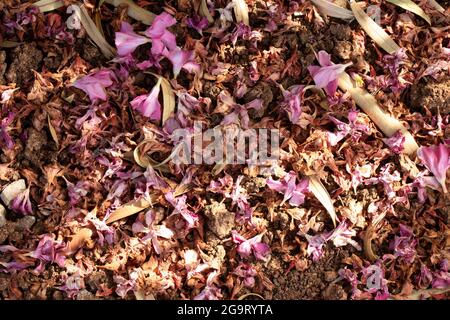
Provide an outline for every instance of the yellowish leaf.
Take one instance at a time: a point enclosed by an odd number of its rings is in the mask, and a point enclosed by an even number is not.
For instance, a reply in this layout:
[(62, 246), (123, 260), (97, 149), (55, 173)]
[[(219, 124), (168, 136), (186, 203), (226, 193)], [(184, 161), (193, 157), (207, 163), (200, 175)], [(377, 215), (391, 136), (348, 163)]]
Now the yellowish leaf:
[(349, 10), (339, 6), (329, 1), (325, 0), (312, 0), (313, 4), (319, 8), (320, 12), (328, 16), (342, 19), (346, 20), (350, 20), (354, 18), (353, 12)]
[(246, 25), (249, 26), (249, 18), (248, 7), (245, 1), (246, 0), (233, 0), (234, 6), (234, 11), (236, 18), (237, 23), (242, 22)]
[(350, 2), (350, 6), (356, 19), (360, 25), (371, 38), (383, 49), (391, 55), (401, 48), (396, 43), (376, 22), (372, 20), (356, 2), (353, 0)]
[(124, 218), (130, 216), (139, 212), (153, 205), (151, 204), (156, 200), (156, 196), (154, 195), (150, 195), (151, 199), (140, 198), (136, 200), (131, 201), (115, 210), (107, 220), (106, 223), (108, 224)]
[(410, 0), (386, 0), (389, 2), (400, 7), (413, 13), (421, 17), (425, 20), (426, 20), (429, 25), (431, 25), (431, 20), (429, 16), (422, 10), (423, 9)]
[(0, 47), (8, 48), (12, 48), (16, 47), (20, 45), (20, 43), (12, 41), (4, 40), (0, 42)]
[(357, 86), (347, 73), (343, 72), (339, 77), (338, 82), (339, 87), (344, 91), (348, 91), (359, 107), (364, 111), (386, 136), (390, 137), (400, 130), (401, 133), (405, 136), (405, 140), (403, 153), (409, 154), (413, 154), (419, 147), (414, 138), (403, 125), (399, 120), (384, 112), (378, 104), (374, 96), (369, 93), (364, 89)]
[(131, 0), (105, 0), (104, 2), (112, 5), (116, 7), (117, 7), (122, 4), (124, 4), (128, 5), (128, 9), (127, 14), (131, 17), (147, 25), (150, 25), (153, 21), (156, 15), (153, 13), (137, 5)]
[(161, 84), (163, 95), (163, 106), (162, 123), (163, 126), (166, 121), (170, 117), (171, 113), (175, 111), (175, 95), (173, 91), (172, 87), (170, 83), (167, 79), (161, 77), (162, 81)]
[(92, 40), (99, 48), (105, 57), (111, 59), (116, 55), (116, 49), (109, 45), (109, 44), (103, 36), (89, 15), (89, 14), (84, 5), (82, 5), (79, 11), (73, 11), (79, 16), (81, 23)]
[(206, 0), (201, 0), (201, 2), (199, 10), (200, 15), (206, 18), (208, 18), (207, 19), (209, 23), (213, 23), (214, 21), (213, 17), (212, 17), (211, 13), (210, 13), (206, 3)]
[(59, 147), (59, 142), (58, 137), (56, 131), (51, 122), (50, 116), (48, 115), (47, 114), (49, 130), (52, 137), (58, 147)]
[(428, 0), (428, 1), (431, 5), (432, 6), (439, 12), (443, 14), (445, 13), (445, 10), (437, 1), (433, 0)]
[(67, 254), (71, 254), (75, 252), (83, 246), (92, 236), (92, 232), (90, 229), (86, 228), (82, 228), (75, 234), (69, 243), (66, 249)]
[(319, 201), (325, 208), (329, 214), (332, 220), (335, 227), (336, 227), (336, 214), (334, 206), (331, 198), (327, 190), (322, 183), (318, 177), (314, 175), (312, 175), (308, 177), (309, 181), (309, 188), (310, 190)]
[(39, 8), (39, 9), (42, 13), (49, 12), (55, 10), (64, 6), (64, 4), (62, 1), (58, 0), (43, 0), (33, 3), (34, 7), (35, 6)]

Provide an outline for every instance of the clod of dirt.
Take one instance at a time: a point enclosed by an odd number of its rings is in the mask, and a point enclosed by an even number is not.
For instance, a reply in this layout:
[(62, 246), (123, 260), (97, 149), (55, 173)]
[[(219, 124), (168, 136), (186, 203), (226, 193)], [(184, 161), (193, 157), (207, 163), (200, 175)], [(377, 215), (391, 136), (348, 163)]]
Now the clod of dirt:
[(347, 294), (344, 290), (341, 285), (335, 284), (331, 284), (323, 291), (322, 295), (323, 299), (328, 300), (346, 300), (347, 298)]
[(88, 43), (83, 44), (82, 57), (84, 59), (92, 65), (94, 66), (98, 66), (103, 60), (103, 56), (99, 49), (95, 46)]
[(77, 294), (76, 299), (79, 300), (98, 300), (95, 295), (85, 289), (83, 289)]
[(43, 156), (41, 150), (47, 143), (47, 138), (46, 134), (37, 130), (33, 128), (29, 128), (28, 133), (28, 137), (23, 155), (25, 159), (29, 160), (33, 164), (38, 164)]
[(426, 107), (435, 113), (438, 109), (442, 115), (450, 113), (450, 78), (448, 78), (443, 81), (438, 82), (433, 80), (428, 81), (430, 82), (425, 83), (421, 81), (411, 87), (410, 97), (411, 105), (412, 107), (420, 110), (422, 107)]
[(210, 230), (218, 237), (222, 239), (229, 235), (235, 224), (235, 214), (228, 211), (223, 203), (220, 203), (213, 201), (212, 204), (205, 207), (205, 215), (207, 218), (207, 225)]
[(0, 228), (4, 227), (6, 223), (6, 216), (5, 218), (6, 211), (4, 207), (0, 204)]
[(263, 114), (264, 110), (266, 110), (269, 105), (273, 100), (273, 94), (271, 88), (269, 84), (265, 82), (260, 82), (251, 88), (249, 90), (244, 96), (244, 100), (246, 103), (252, 101), (257, 98), (258, 98), (262, 99), (263, 103), (263, 108), (261, 111)]
[(36, 218), (33, 216), (25, 216), (17, 221), (15, 226), (15, 230), (17, 231), (21, 231), (30, 230), (30, 229), (34, 224), (36, 222)]
[(26, 43), (12, 50), (11, 63), (6, 74), (6, 79), (8, 82), (12, 82), (16, 83), (20, 86), (33, 77), (33, 70), (38, 70), (39, 67), (43, 59), (43, 55), (41, 51), (36, 48), (36, 44), (32, 43)]
[(1, 200), (2, 200), (5, 205), (9, 206), (11, 201), (18, 195), (26, 189), (25, 179), (20, 179), (18, 180), (13, 182), (7, 185), (3, 190), (0, 195)]
[(342, 248), (334, 248), (329, 246), (324, 250), (324, 254), (318, 262), (312, 262), (310, 266), (302, 272), (295, 270), (290, 271), (286, 276), (285, 271), (287, 267), (277, 266), (274, 264), (268, 266), (267, 274), (272, 276), (272, 280), (275, 285), (273, 292), (273, 299), (299, 300), (306, 299), (344, 299), (345, 290), (338, 284), (330, 284), (329, 281), (333, 277), (329, 272), (338, 270), (343, 266), (342, 261), (350, 255), (348, 247)]
[(0, 84), (4, 84), (5, 81), (4, 76), (5, 73), (7, 68), (6, 59), (6, 52), (4, 51), (0, 51)]
[(95, 271), (87, 277), (87, 279), (86, 283), (88, 287), (90, 290), (95, 292), (96, 290), (101, 289), (101, 285), (105, 284), (109, 287), (113, 287), (113, 282), (111, 277), (105, 272), (105, 271), (101, 270), (99, 271)]

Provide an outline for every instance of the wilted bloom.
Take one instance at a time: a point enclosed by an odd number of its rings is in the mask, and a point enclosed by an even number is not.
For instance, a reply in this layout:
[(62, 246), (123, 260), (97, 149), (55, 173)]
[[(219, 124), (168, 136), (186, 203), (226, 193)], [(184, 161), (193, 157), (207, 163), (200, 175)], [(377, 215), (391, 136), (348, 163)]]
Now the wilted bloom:
[(96, 231), (98, 237), (97, 241), (101, 247), (102, 245), (103, 247), (105, 239), (108, 244), (113, 244), (115, 240), (115, 229), (111, 226), (106, 225), (106, 217), (102, 220), (99, 219), (96, 214), (97, 211), (94, 209), (87, 214), (84, 219), (84, 224), (92, 226)]
[(417, 239), (415, 239), (411, 229), (403, 224), (399, 224), (400, 232), (400, 236), (395, 236), (395, 239), (391, 242), (390, 246), (390, 250), (394, 250), (394, 256), (403, 259), (407, 263), (413, 263), (415, 259), (416, 255), (416, 250), (415, 248), (417, 244)]
[(89, 183), (85, 181), (78, 181), (75, 185), (72, 183), (66, 180), (67, 187), (68, 193), (70, 200), (70, 204), (74, 206), (75, 205), (79, 203), (81, 199), (87, 195), (89, 191), (89, 187), (90, 187)]
[(187, 19), (187, 26), (192, 28), (196, 30), (200, 35), (203, 35), (202, 32), (209, 24), (208, 19), (204, 17), (202, 17), (196, 14), (193, 15), (193, 16)]
[(55, 241), (52, 236), (46, 234), (46, 235), (41, 236), (40, 240), (35, 250), (30, 253), (30, 256), (40, 260), (38, 267), (34, 270), (38, 273), (43, 271), (46, 264), (49, 263), (57, 263), (60, 267), (64, 267), (65, 259), (65, 255), (66, 245), (62, 242)]
[(172, 192), (169, 192), (165, 194), (165, 196), (166, 200), (170, 202), (174, 208), (173, 214), (179, 214), (183, 217), (187, 224), (187, 229), (189, 229), (193, 228), (198, 220), (198, 215), (188, 209), (186, 202), (187, 196), (185, 195), (175, 198), (175, 197)]
[(115, 275), (113, 278), (114, 282), (117, 284), (116, 291), (115, 291), (121, 298), (125, 298), (125, 297), (129, 291), (133, 291), (136, 290), (137, 282), (139, 277), (142, 272), (141, 269), (140, 269), (135, 268), (129, 275), (129, 280), (125, 279), (124, 277)]
[(309, 179), (303, 179), (296, 185), (297, 174), (292, 171), (287, 174), (280, 180), (274, 180), (271, 178), (267, 179), (267, 186), (271, 189), (279, 192), (285, 194), (282, 202), (280, 205), (284, 204), (285, 201), (289, 200), (289, 204), (293, 206), (298, 206), (304, 203), (305, 198), (305, 194), (309, 191)]
[(328, 141), (331, 146), (335, 146), (340, 141), (348, 135), (351, 135), (353, 141), (357, 143), (363, 134), (370, 134), (370, 129), (366, 124), (358, 122), (358, 116), (359, 112), (354, 110), (350, 110), (348, 116), (349, 124), (343, 122), (339, 120), (332, 116), (327, 117), (335, 124), (338, 129), (338, 132), (328, 132), (327, 137)]
[(135, 51), (136, 48), (141, 45), (150, 42), (149, 38), (137, 34), (133, 31), (133, 27), (127, 22), (122, 22), (120, 31), (116, 33), (115, 43), (117, 48), (117, 52), (119, 56), (125, 56)]
[(8, 126), (13, 122), (15, 114), (11, 112), (9, 112), (8, 116), (3, 118), (0, 123), (0, 142), (6, 146), (6, 148), (11, 149), (14, 147), (14, 141), (11, 137), (8, 132)]
[(199, 64), (196, 63), (194, 57), (194, 51), (185, 51), (178, 47), (175, 48), (167, 53), (163, 53), (165, 57), (171, 61), (173, 68), (174, 77), (177, 77), (182, 68), (188, 72), (193, 73), (197, 72), (200, 68)]
[(422, 265), (420, 270), (420, 274), (416, 277), (416, 281), (417, 285), (420, 289), (427, 289), (432, 282), (433, 278), (433, 276), (431, 272), (427, 266), (426, 265)]
[(203, 290), (201, 293), (194, 297), (194, 300), (217, 300), (221, 298), (222, 298), (222, 296), (221, 289), (217, 287), (214, 283), (214, 281), (217, 276), (217, 271), (212, 271), (208, 276), (205, 288)]
[(255, 278), (254, 278), (257, 274), (257, 272), (252, 265), (251, 265), (247, 263), (242, 263), (242, 262), (235, 268), (236, 269), (232, 272), (241, 278), (243, 279), (243, 281), (244, 285), (248, 288), (252, 288), (254, 286), (255, 282)]
[(433, 272), (434, 279), (433, 279), (432, 283), (432, 287), (435, 288), (441, 289), (448, 288), (450, 285), (450, 280), (449, 263), (447, 259), (444, 259), (441, 263), (440, 270)]
[(60, 290), (65, 292), (69, 298), (73, 298), (80, 290), (85, 288), (85, 285), (84, 278), (80, 273), (78, 270), (77, 272), (66, 278), (64, 286), (54, 287)]
[(161, 120), (161, 106), (159, 100), (158, 100), (162, 78), (160, 78), (157, 83), (152, 89), (148, 95), (141, 95), (137, 97), (130, 102), (132, 108), (138, 111), (143, 115), (151, 120)]
[(263, 234), (258, 235), (248, 240), (241, 236), (237, 231), (233, 230), (232, 233), (232, 238), (234, 243), (238, 244), (237, 251), (241, 257), (245, 258), (249, 258), (252, 253), (257, 260), (267, 261), (268, 257), (270, 253), (270, 247), (266, 244), (261, 242)]
[(31, 214), (33, 213), (32, 204), (30, 198), (30, 190), (28, 187), (27, 189), (23, 191), (19, 194), (12, 200), (10, 205), (12, 210), (17, 213), (20, 213), (24, 215)]
[(88, 94), (91, 101), (94, 101), (98, 99), (103, 100), (107, 100), (107, 95), (105, 89), (113, 84), (112, 75), (112, 71), (103, 69), (97, 72), (83, 77), (76, 80), (73, 86), (77, 88), (82, 90)]
[(399, 154), (404, 150), (404, 144), (406, 139), (404, 135), (402, 134), (400, 130), (399, 129), (396, 133), (389, 138), (384, 138), (383, 140), (394, 153)]
[(158, 237), (161, 237), (165, 239), (171, 239), (174, 235), (173, 231), (162, 225), (157, 226), (153, 225), (155, 215), (154, 211), (150, 210), (145, 213), (145, 224), (138, 220), (132, 225), (132, 229), (133, 233), (144, 233), (145, 235), (141, 240), (144, 242), (151, 241), (154, 249), (157, 254), (162, 254), (162, 249), (158, 241)]
[(417, 152), (417, 154), (422, 163), (426, 166), (428, 170), (432, 172), (435, 177), (441, 185), (444, 193), (447, 193), (446, 180), (446, 175), (447, 171), (450, 167), (450, 146), (443, 144), (439, 144), (439, 145), (427, 147), (421, 147)]
[(294, 125), (299, 121), (302, 110), (301, 109), (302, 99), (304, 87), (303, 85), (296, 85), (287, 90), (282, 89), (282, 92), (284, 99), (282, 106), (287, 113), (288, 113), (289, 119)]
[(321, 66), (310, 65), (308, 69), (313, 78), (315, 83), (319, 88), (323, 88), (329, 96), (334, 96), (337, 89), (338, 83), (338, 78), (340, 74), (344, 72), (347, 67), (351, 65), (351, 63), (343, 64), (334, 64), (331, 60), (331, 56), (326, 52), (322, 50), (318, 53), (316, 57), (320, 65)]
[(155, 18), (150, 27), (145, 31), (145, 35), (152, 39), (152, 44), (151, 53), (156, 57), (166, 54), (176, 48), (176, 39), (175, 35), (168, 31), (167, 28), (175, 24), (176, 20), (169, 13), (163, 12)]

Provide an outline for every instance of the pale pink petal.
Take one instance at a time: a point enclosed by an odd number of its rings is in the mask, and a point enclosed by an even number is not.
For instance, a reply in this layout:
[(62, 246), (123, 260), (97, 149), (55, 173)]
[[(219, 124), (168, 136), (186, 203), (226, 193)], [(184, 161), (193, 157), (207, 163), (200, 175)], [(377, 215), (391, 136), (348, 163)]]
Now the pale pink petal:
[(185, 51), (179, 48), (175, 48), (177, 49), (171, 51), (167, 54), (165, 56), (172, 62), (174, 76), (176, 77), (182, 69), (184, 69), (190, 72), (198, 70), (199, 67), (194, 67), (195, 61), (193, 60), (194, 56), (193, 52), (191, 51)]
[(117, 51), (119, 56), (125, 56), (130, 53), (134, 52), (137, 47), (150, 41), (150, 39), (146, 37), (136, 34), (133, 30), (132, 26), (126, 22), (122, 22), (121, 31), (116, 33), (115, 43), (118, 50)]
[(133, 109), (135, 109), (140, 112), (144, 116), (149, 118), (152, 120), (159, 120), (161, 117), (161, 106), (158, 99), (159, 94), (160, 90), (160, 82), (158, 82), (153, 88), (150, 93), (151, 94), (146, 95), (142, 95), (137, 97), (130, 103)]
[(160, 37), (163, 35), (167, 28), (175, 24), (176, 23), (176, 19), (169, 14), (165, 12), (164, 12), (157, 16), (156, 16), (151, 26), (146, 30), (145, 34), (149, 37)]
[(98, 99), (103, 100), (107, 99), (105, 88), (110, 86), (114, 83), (111, 78), (111, 71), (107, 70), (102, 70), (93, 74), (87, 75), (77, 80), (73, 85), (75, 87), (82, 90), (88, 94), (91, 101)]
[(450, 167), (450, 146), (443, 144), (439, 144), (439, 145), (427, 147), (422, 147), (418, 150), (417, 154), (422, 163), (430, 170), (442, 186), (444, 193), (447, 193), (446, 182), (446, 175), (447, 171)]

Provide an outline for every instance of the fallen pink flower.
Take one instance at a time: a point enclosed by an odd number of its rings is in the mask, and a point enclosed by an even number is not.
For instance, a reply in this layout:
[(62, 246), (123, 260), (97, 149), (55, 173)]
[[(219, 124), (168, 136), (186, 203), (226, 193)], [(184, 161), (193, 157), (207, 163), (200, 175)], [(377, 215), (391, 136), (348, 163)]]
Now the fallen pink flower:
[(398, 154), (402, 153), (403, 149), (404, 149), (404, 145), (406, 138), (401, 132), (399, 129), (395, 134), (388, 138), (384, 138), (383, 140), (394, 153)]
[(305, 198), (305, 194), (309, 191), (309, 179), (303, 179), (296, 185), (297, 174), (295, 172), (291, 171), (278, 181), (271, 178), (267, 179), (267, 186), (271, 189), (279, 192), (284, 194), (283, 202), (279, 205), (283, 205), (285, 201), (289, 200), (289, 204), (293, 206), (298, 206), (304, 203)]
[(270, 247), (266, 244), (261, 242), (263, 234), (260, 234), (248, 240), (241, 236), (237, 231), (233, 230), (232, 233), (232, 238), (234, 243), (238, 244), (237, 251), (241, 257), (245, 258), (249, 258), (252, 253), (257, 260), (267, 261), (268, 257), (270, 253)]
[(28, 187), (27, 189), (22, 192), (15, 197), (11, 202), (11, 208), (14, 212), (19, 213), (25, 215), (31, 214), (33, 213), (32, 204), (30, 198), (30, 191)]
[(338, 83), (338, 78), (340, 74), (344, 72), (346, 68), (353, 63), (341, 64), (334, 64), (331, 60), (331, 56), (326, 52), (322, 50), (318, 53), (316, 57), (320, 65), (321, 66), (310, 65), (308, 69), (313, 78), (315, 83), (319, 88), (323, 88), (329, 96), (334, 96), (337, 89)]
[(304, 86), (302, 85), (296, 85), (287, 90), (282, 89), (282, 92), (284, 99), (282, 106), (287, 113), (290, 121), (295, 124), (299, 121), (300, 117), (302, 111), (301, 108)]
[(13, 112), (9, 112), (8, 116), (7, 116), (1, 120), (0, 125), (0, 142), (5, 145), (7, 149), (12, 149), (14, 146), (14, 141), (11, 137), (8, 131), (8, 127), (14, 120), (15, 115)]
[(144, 36), (139, 35), (133, 32), (133, 28), (130, 24), (126, 22), (122, 22), (120, 31), (116, 32), (115, 43), (117, 48), (117, 52), (119, 56), (125, 56), (135, 51), (136, 48), (143, 44), (150, 42), (150, 39)]
[(194, 51), (185, 51), (178, 47), (166, 53), (162, 54), (171, 61), (173, 68), (174, 77), (177, 77), (182, 68), (188, 72), (194, 73), (200, 70), (200, 65), (195, 62), (194, 57)]
[(431, 171), (442, 187), (444, 193), (447, 193), (446, 181), (446, 177), (447, 171), (450, 167), (450, 146), (443, 144), (439, 144), (439, 145), (427, 147), (421, 147), (417, 152), (417, 154), (422, 163)]
[(160, 120), (161, 116), (161, 107), (160, 103), (158, 99), (160, 90), (161, 78), (160, 79), (148, 95), (141, 95), (137, 97), (130, 102), (132, 108), (140, 112), (144, 116), (150, 118), (150, 120)]
[(176, 20), (169, 13), (163, 12), (155, 18), (151, 26), (145, 31), (145, 35), (152, 39), (152, 44), (151, 53), (156, 57), (161, 55), (166, 54), (176, 48), (176, 39), (175, 35), (168, 31), (167, 28), (175, 24)]
[(75, 81), (73, 85), (75, 87), (82, 90), (89, 95), (90, 100), (93, 101), (100, 99), (101, 100), (107, 100), (107, 95), (105, 89), (113, 84), (112, 75), (112, 71), (103, 69), (97, 72), (83, 77)]
[(187, 19), (187, 26), (196, 30), (199, 34), (203, 36), (202, 30), (209, 26), (208, 18), (202, 17), (196, 14), (193, 15), (193, 16)]
[(64, 267), (66, 250), (66, 244), (54, 240), (52, 236), (46, 234), (46, 235), (41, 236), (40, 240), (35, 250), (30, 253), (30, 256), (40, 260), (38, 267), (36, 267), (35, 272), (40, 273), (44, 270), (45, 265), (48, 263), (57, 263), (60, 267)]

